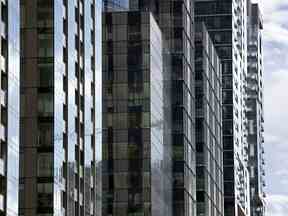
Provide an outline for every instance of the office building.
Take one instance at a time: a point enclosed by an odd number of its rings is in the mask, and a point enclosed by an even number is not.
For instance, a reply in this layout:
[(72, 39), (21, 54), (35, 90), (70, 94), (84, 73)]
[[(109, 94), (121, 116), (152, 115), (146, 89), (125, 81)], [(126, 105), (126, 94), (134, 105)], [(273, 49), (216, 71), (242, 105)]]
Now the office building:
[(196, 157), (195, 134), (195, 104), (194, 83), (195, 79), (194, 62), (194, 1), (188, 0), (172, 1), (174, 0), (161, 0), (147, 3), (156, 16), (161, 30), (166, 41), (171, 63), (171, 87), (172, 91), (171, 96), (172, 126), (173, 176), (173, 215), (182, 216), (190, 216), (196, 214)]
[(170, 62), (168, 67), (171, 72), (171, 101), (169, 107), (172, 112), (171, 120), (172, 122), (172, 138), (173, 176), (173, 215), (186, 216), (194, 215), (196, 212), (196, 164), (195, 129), (195, 106), (194, 83), (194, 1), (188, 0), (182, 0), (178, 1), (170, 0), (129, 0), (129, 11), (150, 11), (153, 15), (160, 28), (163, 37), (167, 43), (164, 45), (167, 49)]
[(224, 201), (223, 168), (223, 157), (222, 134), (222, 84), (221, 63), (212, 41), (205, 27), (204, 23), (196, 23), (195, 38), (195, 88), (196, 110), (196, 148), (197, 152), (196, 157), (196, 170), (197, 176), (196, 180), (197, 198), (197, 216), (210, 216), (215, 215), (220, 216), (224, 216)]
[(101, 138), (102, 126), (101, 112), (102, 106), (101, 65), (102, 59), (101, 22), (102, 0), (21, 0), (21, 94), (20, 171), (20, 204), (19, 215), (31, 216), (66, 215), (72, 216), (83, 215), (101, 215), (101, 172), (102, 142)]
[(19, 85), (20, 65), (20, 21), (19, 0), (10, 1), (6, 0), (1, 0), (0, 3), (0, 81), (1, 79), (0, 88), (0, 157), (0, 215), (14, 216), (18, 216), (18, 200), (19, 156), (19, 126), (20, 122), (19, 118), (20, 100), (20, 89)]
[(162, 34), (151, 12), (131, 11), (129, 12), (121, 12), (105, 13), (103, 25), (103, 81), (103, 119), (103, 216), (150, 215), (160, 216), (171, 215), (171, 190), (172, 184), (171, 149), (165, 136), (169, 134), (168, 123), (165, 117), (167, 113), (165, 102), (165, 97), (169, 97), (169, 91), (166, 87), (166, 75), (164, 66), (163, 43)]
[(247, 4), (246, 0), (233, 1), (231, 0), (217, 0), (213, 1), (199, 0), (195, 0), (195, 6), (196, 20), (205, 22), (208, 31), (215, 46), (222, 63), (222, 89), (223, 113), (222, 117), (223, 135), (223, 143), (224, 183), (224, 215), (235, 216), (246, 216), (250, 215), (250, 203), (249, 182), (248, 159), (247, 126), (246, 107), (246, 95), (247, 85), (246, 81), (247, 73)]
[(248, 95), (247, 103), (248, 133), (249, 155), (250, 187), (251, 205), (251, 216), (265, 216), (265, 194), (264, 190), (265, 184), (265, 174), (264, 167), (265, 163), (264, 158), (264, 132), (263, 93), (263, 60), (262, 41), (263, 19), (258, 4), (251, 4), (249, 1), (248, 8), (249, 19), (248, 36), (248, 77), (247, 75), (248, 89), (247, 91)]

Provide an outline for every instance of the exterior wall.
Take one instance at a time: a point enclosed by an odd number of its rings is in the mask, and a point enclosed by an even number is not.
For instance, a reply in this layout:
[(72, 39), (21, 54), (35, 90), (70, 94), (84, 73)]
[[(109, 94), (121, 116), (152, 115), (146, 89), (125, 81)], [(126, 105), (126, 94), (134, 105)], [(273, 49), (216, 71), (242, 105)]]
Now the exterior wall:
[(118, 11), (127, 10), (129, 7), (129, 0), (103, 0), (103, 10), (107, 12), (110, 11)]
[(0, 215), (14, 216), (18, 215), (18, 201), (19, 155), (19, 130), (18, 130), (20, 122), (19, 118), (20, 98), (19, 82), (20, 68), (20, 20), (19, 1), (13, 1), (1, 0), (0, 3), (0, 70), (0, 77), (1, 81), (0, 88), (0, 101), (1, 105), (0, 116), (0, 187), (1, 185), (0, 194)]
[(264, 140), (263, 136), (264, 132), (263, 105), (263, 63), (262, 40), (263, 21), (258, 4), (251, 4), (250, 1), (248, 6), (249, 18), (248, 50), (248, 98), (247, 102), (248, 132), (249, 156), (249, 162), (250, 174), (251, 214), (253, 216), (265, 216), (265, 194), (264, 190), (265, 184), (265, 172), (264, 167), (265, 163), (264, 158)]
[(195, 50), (195, 63), (196, 67), (195, 84), (196, 106), (196, 146), (197, 154), (196, 158), (197, 174), (197, 215), (199, 216), (224, 215), (224, 196), (223, 173), (223, 157), (222, 134), (222, 84), (221, 63), (212, 41), (203, 23), (196, 23)]
[(164, 95), (166, 95), (163, 59), (162, 36), (158, 26), (150, 13), (137, 11), (135, 12), (121, 12), (105, 13), (103, 25), (104, 31), (103, 45), (104, 49), (104, 66), (103, 71), (104, 85), (103, 126), (104, 130), (103, 151), (103, 215), (111, 215), (124, 216), (129, 214), (150, 215), (169, 215), (170, 205), (168, 196), (171, 189), (171, 170), (167, 164), (167, 158), (171, 161), (164, 142), (164, 136), (166, 128), (164, 119), (165, 107)]
[(173, 157), (173, 215), (184, 216), (196, 215), (196, 164), (195, 129), (195, 105), (194, 82), (195, 77), (194, 64), (194, 1), (183, 0), (179, 1), (165, 0), (159, 0), (158, 4), (155, 8), (159, 10), (159, 21), (161, 30), (168, 43), (168, 49), (170, 53), (172, 82), (171, 104), (172, 114), (172, 135)]
[(195, 139), (195, 106), (194, 83), (194, 1), (188, 0), (182, 0), (178, 1), (170, 0), (131, 0), (129, 3), (129, 10), (134, 11), (150, 11), (154, 16), (161, 30), (163, 37), (167, 43), (164, 46), (167, 51), (166, 60), (169, 61), (167, 70), (171, 72), (171, 78), (167, 78), (172, 81), (165, 84), (171, 86), (171, 98), (165, 102), (167, 110), (171, 109), (172, 137), (172, 147), (173, 167), (173, 215), (194, 215), (196, 211), (196, 162), (195, 158), (196, 154)]
[(217, 50), (222, 63), (223, 103), (223, 147), (224, 151), (223, 155), (224, 165), (224, 190), (225, 200), (224, 204), (225, 214), (230, 216), (237, 215), (250, 215), (249, 204), (250, 200), (249, 193), (248, 151), (247, 134), (246, 102), (245, 100), (246, 96), (247, 58), (247, 21), (246, 0), (236, 1), (229, 0), (225, 1), (219, 0), (213, 1), (196, 0), (195, 12), (197, 21), (204, 21)]
[(101, 215), (101, 169), (101, 103), (102, 99), (101, 92), (101, 72), (101, 28), (101, 14), (102, 2), (97, 0), (89, 0), (85, 1), (79, 0), (68, 1), (58, 0), (21, 0), (21, 36), (23, 41), (21, 51), (21, 152), (20, 161), (21, 167), (20, 178), (20, 215), (96, 215)]

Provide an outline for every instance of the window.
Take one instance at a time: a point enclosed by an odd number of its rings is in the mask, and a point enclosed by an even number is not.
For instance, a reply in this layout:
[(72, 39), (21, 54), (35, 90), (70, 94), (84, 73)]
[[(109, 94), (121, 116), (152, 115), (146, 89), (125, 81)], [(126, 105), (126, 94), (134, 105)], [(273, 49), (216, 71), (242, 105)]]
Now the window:
[(225, 90), (224, 92), (223, 90), (223, 103), (226, 104), (233, 104), (233, 92), (229, 90)]
[(38, 146), (45, 147), (52, 146), (53, 142), (53, 125), (50, 123), (39, 123), (38, 130)]
[(234, 168), (232, 167), (225, 167), (224, 170), (224, 181), (233, 181), (234, 179)]
[(53, 27), (53, 8), (51, 2), (52, 1), (38, 1), (38, 12), (37, 17), (38, 27), (45, 28), (43, 27), (48, 28)]
[(40, 177), (52, 177), (53, 173), (53, 158), (52, 153), (39, 153), (38, 155), (37, 172), (37, 176)]
[(54, 72), (53, 63), (46, 62), (48, 63), (38, 63), (39, 79), (39, 83), (40, 87), (52, 87), (53, 85), (53, 78)]
[(49, 117), (53, 116), (53, 95), (49, 93), (39, 93), (38, 96), (38, 112), (39, 116)]
[(53, 34), (38, 34), (38, 56), (41, 57), (52, 57), (53, 55)]

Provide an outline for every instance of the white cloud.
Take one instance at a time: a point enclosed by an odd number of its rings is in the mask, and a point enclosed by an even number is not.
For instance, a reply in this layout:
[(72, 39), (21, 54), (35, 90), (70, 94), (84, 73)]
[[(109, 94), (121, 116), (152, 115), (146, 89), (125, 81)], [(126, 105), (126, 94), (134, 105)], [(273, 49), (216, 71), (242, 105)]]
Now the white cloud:
[(273, 74), (269, 71), (265, 71), (266, 73), (270, 73), (265, 80), (265, 116), (267, 124), (265, 124), (268, 133), (279, 138), (279, 134), (284, 138), (288, 138), (288, 133), (287, 135), (288, 128), (288, 124), (278, 124), (282, 122), (288, 122), (288, 112), (287, 114), (288, 100), (287, 88), (288, 80), (288, 70), (280, 70), (278, 71), (273, 71)]
[[(263, 15), (264, 21), (264, 35), (266, 42), (270, 42), (273, 41), (287, 44), (288, 46), (288, 40), (287, 19), (287, 14), (288, 2), (285, 0), (252, 0), (252, 2), (258, 2), (260, 6)], [(285, 27), (286, 24), (286, 29)]]
[(288, 45), (288, 29), (287, 29), (282, 25), (276, 22), (271, 21), (266, 23), (265, 22), (266, 30), (264, 30), (264, 38), (266, 42), (275, 42), (283, 44)]
[(288, 208), (288, 196), (278, 195), (270, 195), (272, 196), (268, 196), (267, 201), (267, 216), (287, 216)]
[(288, 215), (288, 161), (287, 157), (288, 153), (288, 124), (285, 123), (288, 121), (288, 54), (288, 24), (287, 20), (288, 8), (288, 0), (260, 0), (260, 4), (262, 8), (264, 19), (264, 74), (265, 80), (264, 84), (265, 88), (264, 98), (265, 128), (265, 144), (267, 167), (266, 166), (267, 176), (268, 193), (277, 195), (269, 196), (267, 200), (269, 204), (267, 208), (268, 212), (268, 216), (283, 216)]

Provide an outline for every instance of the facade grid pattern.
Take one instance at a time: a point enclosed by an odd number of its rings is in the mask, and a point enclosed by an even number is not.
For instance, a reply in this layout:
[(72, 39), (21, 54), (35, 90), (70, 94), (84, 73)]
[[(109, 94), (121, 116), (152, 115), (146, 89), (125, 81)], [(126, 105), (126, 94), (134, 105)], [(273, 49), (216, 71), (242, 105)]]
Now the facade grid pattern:
[(222, 117), (223, 135), (223, 153), (224, 175), (224, 215), (249, 215), (250, 213), (249, 173), (248, 168), (248, 161), (247, 122), (246, 109), (247, 81), (246, 83), (247, 71), (247, 4), (246, 0), (237, 1), (229, 0), (218, 0), (214, 1), (196, 0), (195, 5), (196, 21), (204, 22), (214, 44), (222, 63), (222, 95), (223, 113)]
[(162, 35), (159, 28), (150, 12), (131, 11), (129, 12), (121, 12), (105, 13), (103, 25), (104, 32), (103, 42), (104, 52), (103, 63), (104, 93), (103, 112), (104, 116), (103, 125), (103, 132), (104, 136), (103, 143), (103, 215), (112, 215), (123, 216), (131, 214), (138, 215), (170, 215), (172, 182), (171, 179), (171, 165), (169, 169), (169, 153), (166, 149), (170, 146), (164, 145), (166, 125), (164, 118), (165, 108), (164, 99), (167, 93), (165, 89), (162, 44)]
[(196, 110), (196, 147), (197, 153), (196, 157), (197, 175), (196, 185), (197, 193), (197, 216), (209, 216), (211, 215), (224, 216), (224, 210), (223, 165), (222, 127), (222, 93), (221, 64), (217, 53), (206, 29), (204, 23), (196, 23), (195, 40), (195, 73), (196, 71), (195, 82)]

